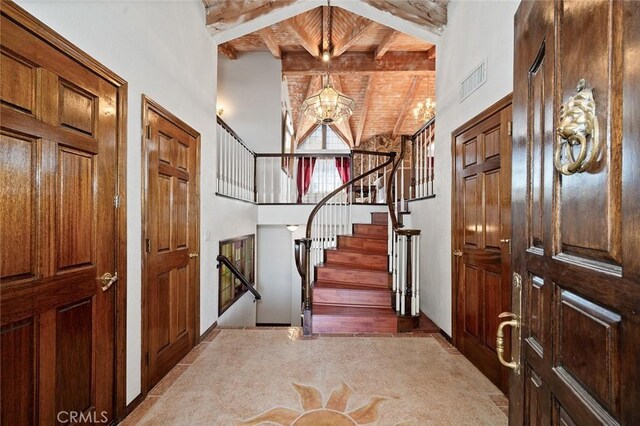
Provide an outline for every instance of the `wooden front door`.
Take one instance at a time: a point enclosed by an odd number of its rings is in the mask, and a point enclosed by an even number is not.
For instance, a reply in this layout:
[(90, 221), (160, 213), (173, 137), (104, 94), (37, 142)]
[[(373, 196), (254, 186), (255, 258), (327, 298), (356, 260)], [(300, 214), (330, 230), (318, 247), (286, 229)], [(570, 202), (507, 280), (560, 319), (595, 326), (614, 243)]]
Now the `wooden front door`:
[(120, 106), (118, 87), (95, 72), (97, 64), (12, 4), (2, 2), (0, 78), (1, 91), (0, 191), (1, 416), (2, 425), (105, 423), (115, 420), (116, 298), (117, 280), (101, 280), (104, 274), (117, 275), (117, 246), (116, 217), (118, 125)]
[(493, 382), (505, 392), (508, 388), (508, 371), (500, 365), (496, 353), (496, 331), (499, 321), (498, 314), (510, 308), (510, 248), (511, 228), (510, 203), (511, 173), (511, 139), (509, 128), (511, 117), (511, 96), (508, 96), (454, 132), (455, 156), (454, 221), (454, 282), (456, 310), (455, 319), (455, 343), (459, 350)]
[(199, 264), (198, 260), (199, 240), (198, 236), (199, 212), (198, 180), (199, 170), (199, 134), (151, 100), (144, 98), (144, 121), (146, 133), (144, 148), (147, 170), (145, 201), (145, 218), (146, 224), (145, 243), (146, 307), (147, 371), (147, 390), (151, 389), (196, 344), (198, 336), (198, 319)]
[[(640, 78), (638, 53), (640, 49), (640, 9), (635, 1), (587, 0), (558, 2), (527, 1), (522, 3), (516, 15), (513, 172), (513, 268), (515, 281), (522, 281), (522, 304), (514, 304), (513, 309), (522, 313), (520, 333), (513, 333), (512, 349), (521, 352), (519, 370), (512, 372), (510, 418), (512, 424), (615, 424), (640, 425), (640, 191)], [(553, 157), (561, 149), (557, 164)], [(586, 147), (584, 156), (580, 155), (582, 145)], [(573, 97), (573, 102), (559, 109)]]

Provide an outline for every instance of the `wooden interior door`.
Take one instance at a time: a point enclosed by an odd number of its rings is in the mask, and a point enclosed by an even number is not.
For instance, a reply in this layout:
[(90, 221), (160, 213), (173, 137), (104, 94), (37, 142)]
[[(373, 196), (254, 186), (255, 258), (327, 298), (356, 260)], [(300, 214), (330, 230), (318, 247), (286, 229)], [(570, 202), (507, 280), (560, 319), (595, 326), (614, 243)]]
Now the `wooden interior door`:
[(1, 417), (3, 425), (19, 425), (112, 422), (115, 414), (116, 280), (103, 288), (102, 276), (107, 273), (116, 276), (116, 219), (118, 119), (118, 88), (80, 61), (79, 51), (57, 38), (56, 48), (49, 37), (50, 32), (14, 5), (2, 1), (0, 79), (1, 116), (0, 161), (0, 199)]
[(199, 211), (198, 181), (199, 159), (199, 134), (151, 100), (144, 98), (145, 127), (147, 132), (144, 153), (146, 157), (147, 171), (145, 202), (146, 234), (146, 304), (148, 351), (147, 389), (151, 389), (197, 343), (199, 306), (197, 302), (199, 287), (198, 237)]
[(511, 96), (508, 96), (454, 132), (455, 166), (454, 211), (454, 256), (455, 344), (463, 354), (506, 394), (508, 387), (508, 371), (499, 363), (496, 353), (496, 331), (500, 321), (497, 315), (510, 309), (510, 260), (511, 216), (510, 202), (511, 178), (511, 138), (509, 129), (511, 118)]
[[(640, 424), (640, 214), (640, 80), (638, 54), (640, 47), (640, 8), (635, 1), (586, 0), (558, 2), (525, 1), (516, 14), (513, 173), (513, 270), (522, 280), (522, 317), (521, 339), (513, 339), (514, 349), (521, 349), (519, 374), (512, 373), (510, 419), (513, 424), (616, 424), (635, 425)], [(580, 96), (589, 96), (584, 90), (592, 90), (599, 132), (584, 135), (590, 158), (596, 140), (602, 145), (594, 161), (581, 172), (569, 175), (563, 174), (554, 166), (554, 155), (561, 142), (556, 129), (565, 125), (560, 119), (560, 106), (577, 94), (580, 79), (586, 80)], [(591, 123), (590, 110), (586, 104), (573, 104), (573, 122)], [(565, 165), (569, 159), (565, 153), (559, 160)], [(580, 144), (573, 146), (576, 161)]]

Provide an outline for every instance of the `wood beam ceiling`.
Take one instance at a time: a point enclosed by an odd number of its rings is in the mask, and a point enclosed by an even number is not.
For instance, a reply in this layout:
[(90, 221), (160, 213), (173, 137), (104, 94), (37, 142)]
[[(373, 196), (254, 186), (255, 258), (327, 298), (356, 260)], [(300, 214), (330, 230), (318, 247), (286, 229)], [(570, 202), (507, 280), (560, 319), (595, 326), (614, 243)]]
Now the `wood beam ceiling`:
[[(435, 70), (435, 60), (426, 58), (425, 52), (388, 52), (381, 60), (375, 60), (370, 52), (348, 52), (331, 60), (330, 71), (332, 75), (349, 74), (367, 75), (386, 72), (411, 75), (428, 75)], [(287, 75), (326, 75), (326, 65), (318, 59), (310, 57), (304, 53), (292, 52), (282, 54), (282, 74)]]
[(275, 58), (280, 59), (281, 57), (281, 50), (279, 45), (275, 39), (272, 31), (270, 27), (266, 27), (258, 31), (258, 33), (269, 50)]
[(235, 49), (228, 43), (223, 43), (219, 45), (218, 46), (218, 52), (223, 54), (224, 55), (228, 58), (233, 60), (237, 59), (237, 53)]
[(311, 38), (303, 27), (297, 22), (295, 18), (292, 18), (282, 22), (289, 33), (296, 41), (299, 44), (313, 57), (316, 58), (320, 56), (320, 51), (319, 47)]
[(400, 36), (400, 32), (393, 29), (390, 29), (384, 37), (376, 49), (374, 56), (376, 60), (381, 59), (389, 49), (395, 40)]
[(436, 46), (434, 45), (426, 52), (427, 58), (428, 59), (435, 59), (436, 55)]
[(364, 128), (368, 112), (372, 97), (375, 76), (372, 75), (367, 78), (367, 81), (364, 93), (364, 98), (363, 102), (359, 121), (357, 125), (356, 135), (355, 140), (355, 146), (359, 146), (364, 132)]
[(323, 6), (322, 9), (322, 52), (328, 51), (330, 47), (329, 44), (329, 25), (331, 10), (330, 6)]
[(394, 139), (398, 135), (404, 121), (406, 117), (406, 113), (409, 106), (414, 97), (416, 89), (419, 83), (422, 78), (421, 76), (414, 76), (411, 81), (409, 88), (405, 96), (395, 124), (391, 134), (391, 138)]
[(204, 0), (206, 8), (206, 24), (210, 32), (215, 34), (249, 21), (300, 1), (301, 0), (280, 0), (276, 1), (270, 0)]
[(358, 42), (366, 33), (369, 29), (375, 25), (375, 22), (365, 18), (359, 17), (353, 26), (335, 45), (331, 53), (333, 58), (339, 57), (341, 55)]
[(417, 24), (421, 26), (426, 27), (437, 33), (441, 33), (444, 27), (447, 23), (447, 0), (416, 0), (408, 1), (386, 0), (361, 0), (364, 2), (378, 9), (389, 13), (397, 17)]

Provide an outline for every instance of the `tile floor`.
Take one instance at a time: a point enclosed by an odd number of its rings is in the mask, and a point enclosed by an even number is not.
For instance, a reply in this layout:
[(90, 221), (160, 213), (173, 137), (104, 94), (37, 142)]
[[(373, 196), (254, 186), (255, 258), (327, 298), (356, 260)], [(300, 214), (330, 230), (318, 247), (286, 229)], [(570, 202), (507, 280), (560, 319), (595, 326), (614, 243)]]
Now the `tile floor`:
[(323, 334), (304, 339), (300, 328), (262, 328), (216, 329), (184, 358), (149, 394), (147, 398), (124, 420), (123, 425), (344, 425), (365, 424), (405, 426), (414, 425), (507, 425), (507, 401), (497, 388), (439, 334), (420, 332), (400, 334), (359, 335), (349, 334)]

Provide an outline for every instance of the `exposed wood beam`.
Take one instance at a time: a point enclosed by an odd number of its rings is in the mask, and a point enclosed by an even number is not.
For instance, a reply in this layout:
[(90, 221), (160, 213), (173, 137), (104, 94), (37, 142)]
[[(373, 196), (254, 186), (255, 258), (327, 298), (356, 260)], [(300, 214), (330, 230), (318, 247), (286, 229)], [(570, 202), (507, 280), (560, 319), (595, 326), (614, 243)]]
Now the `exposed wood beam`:
[(333, 48), (332, 54), (332, 58), (338, 57), (358, 42), (366, 33), (368, 29), (374, 26), (375, 22), (365, 18), (359, 17), (352, 28), (337, 42)]
[(398, 37), (401, 33), (391, 28), (384, 37), (378, 46), (375, 52), (375, 59), (378, 60), (382, 58), (389, 49), (393, 43)]
[[(331, 75), (348, 74), (368, 75), (370, 74), (390, 72), (398, 74), (419, 75), (430, 75), (435, 69), (435, 60), (426, 58), (425, 52), (397, 52), (387, 52), (381, 60), (375, 60), (369, 52), (349, 52), (331, 60)], [(292, 52), (282, 54), (282, 74), (287, 75), (326, 75), (326, 67), (323, 62), (309, 56), (305, 53)]]
[(375, 76), (372, 75), (367, 78), (367, 82), (365, 88), (364, 94), (364, 98), (361, 111), (360, 120), (357, 125), (356, 135), (355, 142), (355, 146), (359, 146), (361, 141), (364, 130), (366, 120), (372, 96)]
[(414, 76), (411, 81), (409, 88), (405, 96), (402, 104), (395, 124), (391, 134), (391, 138), (394, 139), (398, 135), (406, 116), (406, 112), (410, 104), (413, 99), (416, 89), (419, 83), (422, 78), (421, 76)]
[(237, 59), (237, 51), (232, 47), (230, 43), (223, 43), (219, 45), (218, 46), (218, 52), (223, 54), (224, 55), (228, 58), (233, 60)]
[(281, 50), (279, 45), (276, 40), (270, 27), (266, 27), (258, 31), (258, 33), (269, 50), (275, 58), (280, 59), (281, 57)]
[[(339, 125), (343, 139), (349, 146), (353, 147), (354, 143), (353, 134), (351, 126), (352, 116), (351, 116), (346, 120)], [(344, 93), (342, 88), (342, 84), (341, 79), (339, 75), (330, 76), (334, 88), (340, 92)]]
[(210, 32), (217, 33), (228, 29), (249, 21), (300, 1), (301, 0), (280, 0), (276, 1), (270, 0), (205, 0), (207, 5), (206, 10), (206, 24)]
[(436, 55), (436, 46), (434, 45), (426, 52), (427, 58), (428, 59), (435, 59)]
[(313, 123), (313, 125), (297, 140), (296, 144), (297, 148), (303, 142), (321, 125), (317, 123)]
[(414, 0), (410, 1), (384, 0), (361, 0), (364, 2), (378, 9), (391, 14), (397, 17), (417, 24), (421, 26), (426, 27), (437, 33), (441, 33), (444, 27), (447, 23), (447, 11), (446, 2), (438, 0)]
[(322, 9), (322, 52), (329, 51), (329, 24), (331, 12), (331, 8), (328, 6), (323, 6)]
[[(303, 129), (304, 124), (308, 120), (304, 114), (301, 110), (299, 110), (297, 120), (296, 126), (294, 130), (296, 135), (295, 139), (299, 142), (300, 140), (299, 135), (306, 132)], [(303, 101), (309, 97), (315, 92), (319, 89), (319, 84), (322, 76), (312, 76), (308, 85), (305, 97)]]
[(319, 47), (311, 38), (303, 27), (298, 23), (294, 17), (283, 22), (284, 26), (290, 34), (296, 41), (299, 44), (313, 57), (316, 58), (320, 56), (320, 51)]

